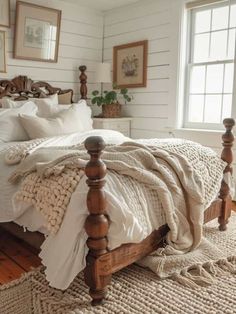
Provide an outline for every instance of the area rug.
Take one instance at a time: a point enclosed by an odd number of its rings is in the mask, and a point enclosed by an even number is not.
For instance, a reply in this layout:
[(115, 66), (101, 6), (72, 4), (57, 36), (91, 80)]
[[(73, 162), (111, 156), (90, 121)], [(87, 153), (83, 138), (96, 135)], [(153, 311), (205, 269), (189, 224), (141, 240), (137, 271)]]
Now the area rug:
[[(114, 275), (112, 281), (106, 301), (103, 306), (91, 307), (87, 288), (83, 281), (83, 274), (79, 275), (70, 287), (64, 293), (49, 287), (41, 270), (36, 270), (26, 274), (18, 280), (6, 285), (0, 286), (0, 314), (75, 314), (104, 313), (111, 314), (115, 313), (144, 314), (158, 313), (163, 314), (205, 314), (236, 314), (236, 273), (222, 272), (211, 286), (194, 289), (186, 287), (173, 280), (168, 279), (164, 280), (159, 280), (153, 272), (135, 265), (132, 265)], [(204, 233), (207, 239), (215, 244), (221, 250), (225, 251), (225, 257), (236, 255), (236, 214), (233, 214), (227, 232), (219, 232), (217, 221), (209, 222), (204, 229)]]

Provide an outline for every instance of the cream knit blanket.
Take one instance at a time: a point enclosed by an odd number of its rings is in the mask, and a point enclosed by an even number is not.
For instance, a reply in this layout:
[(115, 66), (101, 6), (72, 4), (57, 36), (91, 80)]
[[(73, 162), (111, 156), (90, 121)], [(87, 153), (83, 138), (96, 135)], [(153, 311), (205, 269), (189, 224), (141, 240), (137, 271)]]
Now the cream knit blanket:
[[(108, 175), (115, 175), (124, 187), (124, 191), (129, 197), (133, 212), (140, 225), (145, 229), (158, 211), (164, 212), (166, 222), (170, 228), (167, 238), (167, 247), (158, 250), (140, 261), (140, 265), (151, 268), (161, 278), (170, 277), (191, 287), (212, 283), (215, 275), (227, 271), (236, 274), (235, 263), (236, 257), (226, 259), (223, 254), (219, 252), (202, 237), (203, 216), (204, 210), (208, 207), (219, 190), (225, 164), (213, 151), (198, 144), (188, 141), (175, 139), (163, 141), (153, 140), (141, 140), (137, 142), (128, 142), (118, 146), (107, 146), (102, 157), (108, 168)], [(70, 147), (61, 147), (41, 148), (30, 154), (24, 146), (24, 155), (19, 148), (15, 154), (10, 149), (9, 153), (12, 165), (14, 159), (18, 162), (23, 159), (9, 180), (13, 182), (23, 178), (23, 182), (17, 194), (18, 199), (26, 201), (35, 206), (44, 216), (48, 223), (48, 229), (55, 234), (60, 226), (71, 196), (84, 173), (83, 169), (89, 158), (82, 145)], [(145, 199), (139, 199), (143, 194), (142, 187), (148, 190), (150, 207), (153, 211), (145, 206)], [(134, 184), (139, 197), (133, 193), (132, 186)], [(8, 154), (5, 159), (8, 161)]]
[[(155, 192), (152, 200), (154, 209), (159, 199), (165, 213), (166, 221), (170, 229), (167, 239), (168, 245), (166, 251), (182, 253), (192, 250), (198, 246), (202, 236), (203, 214), (212, 192), (212, 187), (208, 187), (207, 180), (203, 181), (201, 174), (201, 169), (195, 170), (193, 165), (182, 154), (175, 152), (183, 149), (192, 153), (192, 161), (204, 157), (199, 144), (199, 157), (194, 143), (186, 141), (178, 145), (162, 145), (162, 148), (154, 143), (150, 147), (140, 143), (128, 142), (118, 146), (111, 146), (106, 148), (102, 157), (109, 170), (113, 170), (120, 175), (125, 175), (147, 186)], [(52, 148), (41, 148), (24, 159), (10, 178), (12, 182), (20, 178), (25, 177), (16, 198), (23, 200), (35, 206), (47, 219), (49, 231), (56, 233), (59, 228), (66, 210), (67, 204), (83, 173), (78, 169), (83, 169), (88, 159), (88, 155), (80, 144), (75, 150)], [(215, 182), (220, 182), (225, 164), (214, 154), (207, 159), (213, 164), (210, 173), (215, 178)]]

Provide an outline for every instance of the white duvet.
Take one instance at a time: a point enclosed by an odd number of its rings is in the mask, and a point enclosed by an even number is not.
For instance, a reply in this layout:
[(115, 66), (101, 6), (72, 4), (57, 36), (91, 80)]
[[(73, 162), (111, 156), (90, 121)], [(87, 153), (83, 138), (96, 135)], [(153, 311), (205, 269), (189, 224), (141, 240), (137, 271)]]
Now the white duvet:
[[(73, 194), (71, 199), (60, 229), (56, 235), (48, 235), (42, 246), (40, 256), (44, 265), (46, 266), (46, 275), (50, 285), (59, 289), (66, 289), (76, 276), (85, 266), (85, 260), (88, 250), (86, 244), (87, 236), (84, 229), (84, 223), (88, 213), (86, 205), (86, 200), (88, 188), (86, 184), (86, 177), (84, 176)], [(149, 191), (143, 187), (141, 196), (135, 195), (135, 184), (133, 188), (134, 196), (126, 195), (124, 188), (126, 177), (121, 177), (119, 181), (110, 171), (106, 178), (105, 191), (108, 203), (107, 210), (111, 220), (108, 236), (109, 249), (113, 249), (124, 243), (139, 242), (149, 235), (153, 230), (158, 228), (165, 223), (165, 216), (160, 204), (156, 204), (154, 209), (149, 202)], [(1, 198), (0, 207), (0, 222), (10, 221), (14, 221), (32, 231), (39, 231), (48, 234), (44, 226), (45, 222), (41, 214), (28, 205), (22, 202), (17, 201), (13, 198), (18, 187), (8, 183), (7, 179), (14, 170), (14, 166), (5, 166), (3, 158), (7, 148), (14, 143), (0, 145), (0, 194)], [(88, 136), (99, 135), (103, 137), (106, 143), (118, 144), (131, 139), (128, 139), (118, 132), (109, 130), (94, 130), (81, 134), (75, 134), (57, 137), (49, 139), (41, 145), (46, 146), (59, 146), (72, 145), (85, 140)], [(138, 212), (135, 208), (135, 202), (141, 202), (145, 202), (142, 208), (148, 208), (151, 216), (144, 215), (145, 213)], [(217, 190), (221, 182), (217, 182)], [(139, 215), (138, 219), (135, 218)]]

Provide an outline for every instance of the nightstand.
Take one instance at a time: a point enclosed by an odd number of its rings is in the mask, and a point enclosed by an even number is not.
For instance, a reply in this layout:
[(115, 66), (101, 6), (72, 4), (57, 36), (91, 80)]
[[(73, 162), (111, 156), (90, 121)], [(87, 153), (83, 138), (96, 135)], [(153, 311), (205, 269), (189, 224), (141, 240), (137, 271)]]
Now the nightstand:
[(118, 131), (125, 135), (125, 136), (130, 137), (131, 132), (130, 134), (131, 124), (132, 118), (130, 117), (124, 117), (120, 118), (93, 118), (93, 125), (94, 129), (108, 129)]

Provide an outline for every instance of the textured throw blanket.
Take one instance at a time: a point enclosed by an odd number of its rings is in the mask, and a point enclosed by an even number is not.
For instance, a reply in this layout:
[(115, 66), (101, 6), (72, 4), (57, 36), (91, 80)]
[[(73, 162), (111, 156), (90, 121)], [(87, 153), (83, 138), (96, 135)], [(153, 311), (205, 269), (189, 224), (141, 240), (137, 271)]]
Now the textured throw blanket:
[[(209, 204), (212, 194), (220, 186), (209, 186), (206, 179), (207, 175), (213, 176), (216, 182), (220, 182), (225, 164), (213, 153), (207, 155), (201, 152), (201, 146), (188, 141), (182, 141), (180, 145), (169, 144), (160, 146), (150, 142), (148, 146), (144, 143), (127, 142), (117, 146), (109, 146), (104, 150), (102, 158), (109, 170), (121, 175), (127, 176), (148, 187), (154, 191), (151, 202), (153, 209), (160, 199), (170, 231), (167, 236), (167, 246), (141, 262), (143, 266), (148, 266), (156, 272), (161, 278), (170, 274), (170, 267), (165, 268), (169, 263), (167, 256), (183, 256), (184, 253), (191, 252), (198, 248), (201, 243), (204, 211)], [(36, 207), (48, 221), (48, 229), (55, 233), (59, 228), (71, 196), (83, 174), (83, 169), (88, 159), (88, 155), (81, 145), (72, 150), (68, 148), (40, 148), (22, 161), (9, 180), (14, 182), (24, 177), (23, 183), (17, 195), (18, 199), (28, 202)], [(207, 173), (205, 168), (199, 162), (201, 158), (208, 158), (207, 162), (212, 164)], [(185, 155), (179, 152), (185, 150)]]
[[(202, 237), (203, 214), (206, 204), (206, 194), (204, 190), (204, 185), (201, 178), (185, 157), (173, 151), (172, 152), (153, 146), (146, 146), (142, 144), (132, 142), (128, 142), (121, 145), (107, 147), (103, 153), (102, 157), (108, 169), (116, 171), (117, 173), (131, 177), (139, 182), (149, 186), (153, 190), (157, 192), (152, 200), (154, 209), (159, 197), (165, 213), (167, 223), (171, 231), (168, 235), (168, 243), (171, 243), (170, 248), (186, 252), (198, 246)], [(13, 182), (22, 177), (26, 177), (17, 195), (17, 199), (28, 202), (36, 207), (44, 216), (48, 222), (48, 229), (55, 233), (60, 226), (72, 193), (76, 187), (83, 172), (79, 169), (83, 169), (88, 159), (88, 155), (81, 144), (78, 148), (73, 150), (58, 148), (40, 148), (23, 160), (18, 167), (9, 180)], [(216, 180), (219, 180), (220, 171), (216, 174)]]

